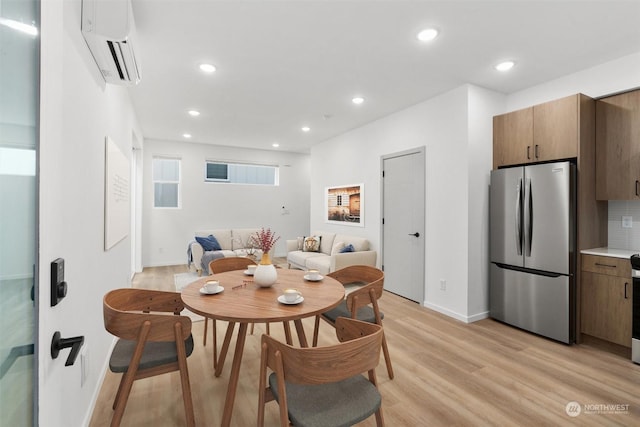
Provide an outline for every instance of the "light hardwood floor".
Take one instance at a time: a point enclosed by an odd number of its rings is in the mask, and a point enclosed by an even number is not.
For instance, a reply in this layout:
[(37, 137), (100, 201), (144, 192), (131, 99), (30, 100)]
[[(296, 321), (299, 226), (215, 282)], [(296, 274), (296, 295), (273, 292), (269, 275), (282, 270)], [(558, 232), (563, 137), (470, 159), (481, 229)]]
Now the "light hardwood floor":
[[(561, 426), (640, 425), (640, 367), (626, 358), (587, 344), (567, 346), (516, 329), (488, 319), (469, 324), (462, 323), (386, 292), (379, 305), (385, 313), (384, 324), (396, 378), (389, 381), (382, 356), (377, 372), (386, 426)], [(172, 427), (184, 425), (184, 414), (178, 372), (135, 382), (124, 415), (122, 426)], [(230, 367), (230, 358), (220, 378), (213, 376), (211, 340), (202, 347), (203, 322), (193, 322), (196, 349), (188, 360), (196, 421), (199, 426), (219, 426)], [(255, 425), (258, 400), (259, 344), (265, 325), (256, 325), (255, 334), (247, 338), (232, 424), (241, 427)], [(109, 426), (112, 413), (111, 407), (120, 377), (107, 371), (90, 424), (90, 427)], [(150, 268), (135, 277), (133, 286), (173, 291), (173, 274), (186, 271), (184, 266)], [(267, 405), (266, 426), (278, 425), (277, 403), (271, 401)], [(322, 321), (320, 345), (335, 342), (334, 330)], [(582, 412), (575, 417), (567, 416), (566, 407), (571, 402), (578, 402)], [(272, 335), (283, 339), (282, 326), (271, 325)], [(305, 326), (308, 335), (312, 334), (313, 320), (307, 319)], [(218, 321), (219, 337), (226, 328), (226, 323)], [(358, 426), (374, 426), (374, 419), (369, 419)]]

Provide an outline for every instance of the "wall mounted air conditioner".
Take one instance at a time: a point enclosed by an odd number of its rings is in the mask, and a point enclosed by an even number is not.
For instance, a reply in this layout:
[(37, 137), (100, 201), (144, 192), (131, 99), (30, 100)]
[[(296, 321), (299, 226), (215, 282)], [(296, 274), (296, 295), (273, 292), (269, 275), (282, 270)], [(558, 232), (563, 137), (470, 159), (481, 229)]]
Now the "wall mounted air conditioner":
[(134, 85), (141, 80), (141, 66), (136, 55), (136, 35), (134, 19), (130, 0), (82, 0), (82, 20), (81, 25), (82, 33), (97, 64), (106, 82), (115, 84)]

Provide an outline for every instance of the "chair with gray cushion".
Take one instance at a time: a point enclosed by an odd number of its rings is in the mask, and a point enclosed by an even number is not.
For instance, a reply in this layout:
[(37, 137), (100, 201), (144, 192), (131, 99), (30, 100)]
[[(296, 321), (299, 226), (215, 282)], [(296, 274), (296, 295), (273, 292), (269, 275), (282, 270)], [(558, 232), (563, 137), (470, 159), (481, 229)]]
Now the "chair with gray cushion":
[[(334, 427), (351, 426), (375, 414), (377, 426), (384, 426), (380, 394), (378, 390), (375, 369), (378, 364), (383, 333), (382, 326), (347, 318), (338, 318), (335, 325), (339, 344), (323, 347), (299, 348), (280, 342), (267, 335), (262, 335), (259, 393), (258, 426), (264, 426), (265, 403), (274, 399), (279, 403), (280, 426), (288, 426), (290, 421), (294, 426), (319, 427), (330, 426)], [(267, 367), (273, 371), (269, 376), (267, 386)], [(366, 372), (368, 377), (361, 375)]]
[(191, 321), (189, 317), (178, 315), (184, 308), (180, 293), (128, 288), (112, 290), (104, 296), (103, 303), (104, 324), (107, 331), (119, 338), (112, 352), (108, 366), (113, 373), (123, 373), (113, 406), (114, 412), (110, 426), (119, 426), (122, 419), (129, 395), (135, 380), (141, 379), (174, 371), (180, 371), (181, 382), (187, 426), (195, 426), (195, 420), (186, 358), (193, 352), (194, 344), (191, 332)]
[[(356, 286), (356, 289), (348, 293), (346, 299), (333, 309), (316, 316), (313, 340), (313, 346), (317, 346), (320, 318), (331, 325), (335, 325), (337, 317), (348, 317), (382, 326), (382, 320), (385, 314), (379, 310), (378, 300), (383, 294), (384, 272), (378, 268), (366, 265), (355, 265), (346, 267), (337, 271), (327, 274), (347, 287)], [(382, 346), (389, 378), (393, 379), (394, 375), (385, 335), (383, 334)]]

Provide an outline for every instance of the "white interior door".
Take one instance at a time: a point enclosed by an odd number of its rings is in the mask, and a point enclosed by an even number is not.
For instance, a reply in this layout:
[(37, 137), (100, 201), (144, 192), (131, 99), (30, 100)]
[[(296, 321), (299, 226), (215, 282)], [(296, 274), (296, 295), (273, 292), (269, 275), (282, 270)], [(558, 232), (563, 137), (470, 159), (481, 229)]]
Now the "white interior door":
[(382, 187), (383, 221), (382, 266), (385, 273), (384, 289), (422, 304), (424, 300), (425, 254), (425, 155), (424, 148), (383, 156), (383, 183)]

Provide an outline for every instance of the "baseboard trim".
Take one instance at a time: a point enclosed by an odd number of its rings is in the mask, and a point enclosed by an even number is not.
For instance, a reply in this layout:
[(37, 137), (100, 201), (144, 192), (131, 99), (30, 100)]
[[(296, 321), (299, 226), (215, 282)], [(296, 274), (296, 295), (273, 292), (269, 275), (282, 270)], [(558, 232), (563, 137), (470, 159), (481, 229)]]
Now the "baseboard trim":
[(489, 311), (474, 314), (469, 316), (461, 314), (438, 305), (425, 301), (422, 305), (435, 311), (465, 323), (472, 323), (489, 317)]

